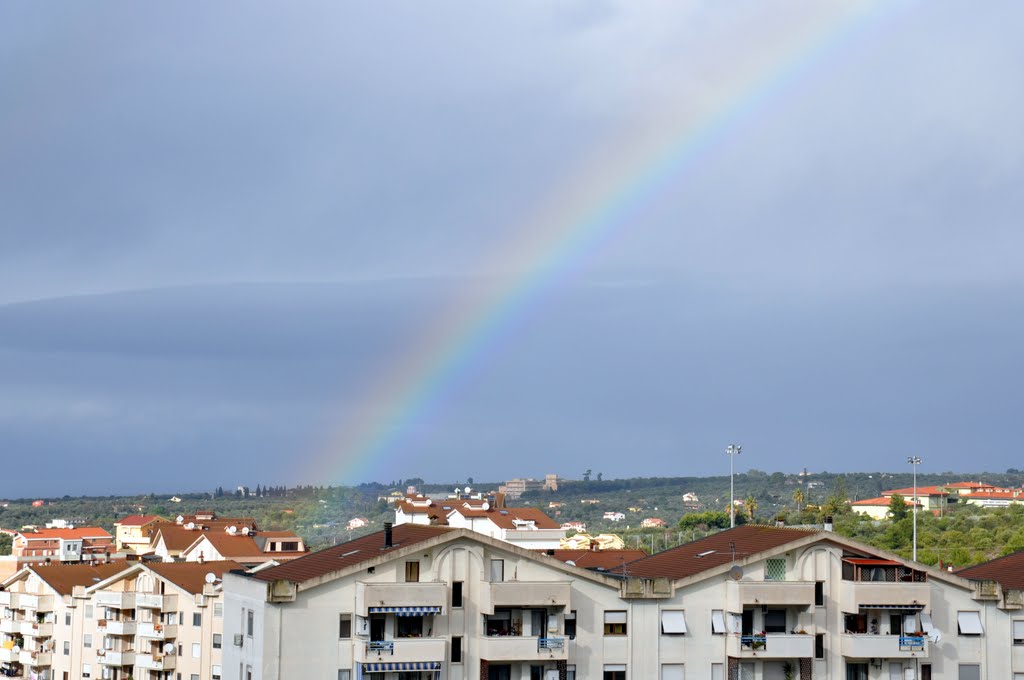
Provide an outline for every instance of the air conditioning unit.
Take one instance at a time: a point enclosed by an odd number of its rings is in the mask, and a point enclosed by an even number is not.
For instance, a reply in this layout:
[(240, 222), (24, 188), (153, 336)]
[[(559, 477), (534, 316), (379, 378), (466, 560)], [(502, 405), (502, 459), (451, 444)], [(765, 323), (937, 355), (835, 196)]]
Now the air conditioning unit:
[(235, 646), (241, 647), (243, 644), (243, 635), (241, 634), (234, 634), (233, 642)]

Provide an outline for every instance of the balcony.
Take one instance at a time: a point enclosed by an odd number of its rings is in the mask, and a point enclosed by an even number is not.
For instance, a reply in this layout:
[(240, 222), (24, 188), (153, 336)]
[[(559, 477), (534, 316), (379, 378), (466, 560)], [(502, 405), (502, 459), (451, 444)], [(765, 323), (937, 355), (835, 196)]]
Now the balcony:
[(401, 638), (392, 640), (358, 642), (354, 656), (357, 663), (400, 662), (444, 662), (446, 653), (446, 640), (438, 638)]
[(99, 606), (115, 609), (134, 609), (136, 606), (136, 593), (132, 592), (125, 592), (101, 590), (95, 594), (95, 603)]
[(146, 623), (137, 623), (137, 634), (141, 637), (162, 640), (173, 639), (177, 637), (177, 626), (172, 624), (164, 624), (150, 622)]
[(132, 650), (123, 651), (103, 650), (97, 650), (97, 660), (99, 664), (109, 666), (134, 666), (136, 653)]
[(0, 632), (4, 633), (13, 634), (21, 632), (21, 625), (26, 622), (22, 620), (6, 619), (0, 619)]
[(571, 583), (567, 581), (561, 582), (539, 582), (510, 581), (490, 583), (490, 603), (481, 603), (482, 612), (487, 613), (493, 613), (495, 607), (559, 607), (568, 608), (570, 604)]
[(814, 635), (806, 634), (769, 633), (764, 635), (730, 635), (727, 641), (727, 655), (740, 658), (785, 659), (812, 658), (814, 654)]
[(765, 605), (811, 607), (815, 601), (815, 583), (803, 581), (728, 581), (727, 586), (727, 610), (738, 612), (743, 611), (744, 606), (749, 607)]
[(50, 652), (32, 652), (24, 649), (19, 656), (19, 661), (22, 665), (36, 667), (47, 667), (51, 665), (52, 658)]
[(154, 654), (138, 654), (136, 657), (136, 665), (139, 669), (143, 669), (157, 671), (170, 671), (175, 669), (176, 655)]
[(17, 608), (17, 593), (13, 593), (5, 590), (0, 592), (0, 607)]
[(891, 635), (865, 634), (841, 634), (841, 651), (843, 656), (856, 659), (881, 658), (901, 659), (914, 658), (927, 658), (929, 651), (928, 637)]
[(154, 609), (164, 611), (173, 611), (177, 609), (177, 594), (166, 595), (146, 593), (135, 593), (135, 607), (140, 608)]
[[(495, 636), (493, 637), (478, 637), (479, 657), (491, 661), (527, 661), (568, 660), (568, 646), (562, 638), (550, 638), (507, 636)], [(557, 641), (563, 641), (560, 646)]]
[(136, 634), (137, 625), (135, 621), (129, 620), (116, 621), (116, 620), (101, 620), (97, 624), (100, 632), (108, 635), (121, 636), (132, 636)]
[(4, 647), (0, 647), (0, 662), (9, 663), (19, 663), (19, 654), (14, 653), (12, 649)]
[(38, 612), (52, 612), (53, 608), (53, 595), (37, 595), (19, 594), (17, 608), (28, 610), (34, 610)]
[(53, 623), (38, 623), (30, 621), (21, 621), (20, 632), (24, 637), (34, 637), (41, 638), (52, 637), (53, 633)]
[(930, 586), (928, 582), (890, 582), (852, 581), (840, 580), (839, 597), (840, 610), (849, 613), (856, 613), (863, 609), (870, 609), (874, 607), (885, 607), (898, 606), (910, 609), (926, 609), (930, 607)]
[(356, 593), (356, 611), (364, 616), (368, 615), (370, 608), (411, 607), (434, 608), (442, 612), (447, 603), (448, 595), (448, 585), (444, 583), (402, 582), (404, 583), (358, 583)]

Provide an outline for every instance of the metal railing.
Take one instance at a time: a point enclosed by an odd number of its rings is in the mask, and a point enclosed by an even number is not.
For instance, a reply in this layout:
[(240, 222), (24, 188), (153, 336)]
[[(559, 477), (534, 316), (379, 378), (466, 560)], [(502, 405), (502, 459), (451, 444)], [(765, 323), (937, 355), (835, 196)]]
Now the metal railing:
[(741, 646), (746, 648), (755, 649), (766, 649), (767, 637), (766, 635), (741, 635), (740, 638)]
[(394, 654), (394, 641), (388, 640), (377, 640), (375, 641), (367, 641), (366, 646), (367, 652), (376, 652), (379, 654), (387, 651), (390, 654)]
[(900, 636), (899, 641), (899, 646), (901, 651), (922, 651), (925, 647), (925, 640), (924, 636)]
[(565, 642), (565, 638), (538, 638), (537, 644), (538, 648), (538, 651), (543, 650), (560, 650), (564, 648)]

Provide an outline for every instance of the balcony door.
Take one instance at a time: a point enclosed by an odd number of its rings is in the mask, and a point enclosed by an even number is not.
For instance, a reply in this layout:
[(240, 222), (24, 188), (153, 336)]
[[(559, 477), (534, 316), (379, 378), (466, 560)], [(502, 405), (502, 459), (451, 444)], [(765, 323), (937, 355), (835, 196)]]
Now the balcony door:
[(488, 676), (487, 680), (511, 680), (511, 665), (490, 665), (488, 669)]
[(382, 614), (370, 614), (370, 641), (383, 641), (385, 638), (385, 629), (386, 617)]
[(531, 635), (538, 637), (547, 637), (547, 610), (533, 609), (531, 612)]
[(742, 614), (741, 631), (741, 635), (745, 636), (749, 636), (753, 635), (754, 623), (754, 611), (750, 609), (745, 609)]

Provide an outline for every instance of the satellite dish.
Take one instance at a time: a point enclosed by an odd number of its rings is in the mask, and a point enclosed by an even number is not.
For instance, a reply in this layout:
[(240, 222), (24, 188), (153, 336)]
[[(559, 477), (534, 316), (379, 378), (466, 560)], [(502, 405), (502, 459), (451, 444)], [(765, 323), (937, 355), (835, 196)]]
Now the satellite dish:
[(238, 530), (236, 526), (232, 525), (227, 528), (227, 533), (234, 535), (236, 534)]
[(195, 525), (193, 522), (189, 522), (184, 525), (185, 530), (191, 530), (195, 529)]
[(730, 579), (738, 581), (742, 578), (743, 574), (743, 569), (739, 565), (735, 565), (731, 567), (728, 573)]
[(173, 655), (175, 650), (175, 645), (172, 643), (167, 643), (163, 646), (163, 650), (166, 655)]
[(17, 645), (15, 645), (11, 650), (13, 654), (19, 654), (21, 651), (21, 647)]
[(184, 518), (182, 515), (178, 515), (176, 518), (176, 523), (180, 524), (183, 522)]
[(249, 535), (250, 531), (249, 527), (246, 526), (242, 527), (241, 532), (244, 535)]
[(205, 575), (205, 583), (212, 585), (216, 582), (217, 578), (213, 572), (210, 572)]
[(566, 564), (570, 566), (577, 566), (575, 562), (571, 560), (567, 560), (569, 561), (566, 561)]
[(482, 504), (481, 509), (485, 511), (489, 509), (490, 508), (489, 503), (487, 503), (486, 501)]
[(464, 493), (468, 494), (471, 493), (471, 488), (470, 486), (466, 486), (464, 489)]

